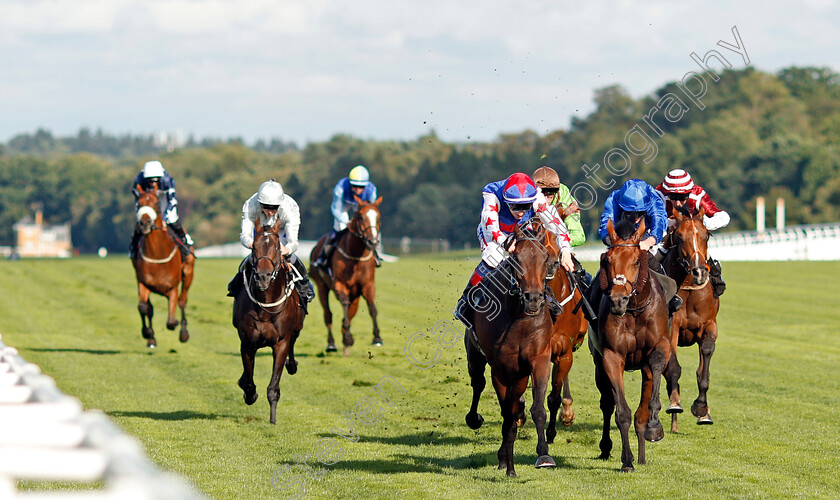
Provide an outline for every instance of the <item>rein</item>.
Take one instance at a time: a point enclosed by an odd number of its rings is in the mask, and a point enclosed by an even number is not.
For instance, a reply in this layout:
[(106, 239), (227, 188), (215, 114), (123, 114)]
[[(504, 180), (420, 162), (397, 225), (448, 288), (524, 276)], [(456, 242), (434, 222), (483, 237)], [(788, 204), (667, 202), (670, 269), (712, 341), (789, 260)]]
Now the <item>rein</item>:
[[(619, 274), (612, 279), (613, 284), (616, 285), (623, 286), (629, 284), (631, 287), (631, 299), (637, 298), (639, 293), (638, 289), (644, 286), (649, 280), (649, 275), (650, 271), (647, 267), (647, 264), (642, 262), (645, 257), (643, 255), (639, 257), (640, 272), (635, 282), (629, 283), (623, 274)], [(644, 310), (650, 303), (653, 295), (652, 293), (648, 293), (648, 299), (643, 305), (636, 307), (627, 307), (625, 311), (628, 312), (635, 312)], [(624, 243), (611, 245), (607, 248), (620, 247), (630, 247), (641, 248), (638, 243)], [(644, 278), (641, 273), (641, 268), (643, 265), (647, 269)]]
[(143, 261), (150, 263), (157, 264), (167, 263), (172, 260), (178, 250), (177, 244), (173, 249), (169, 256), (163, 259), (152, 259), (143, 254), (142, 245), (138, 245), (138, 252)]
[[(286, 301), (293, 291), (295, 283), (304, 279), (299, 273), (297, 269), (293, 266), (289, 266), (291, 270), (292, 279), (287, 282), (283, 296), (275, 302), (269, 303), (264, 303), (257, 300), (254, 296), (251, 290), (251, 282), (254, 275), (248, 276), (247, 270), (243, 270), (243, 281), (248, 296), (250, 300), (259, 306), (268, 313), (275, 314), (279, 313), (281, 311), (269, 311), (266, 309), (281, 305)], [(264, 259), (268, 257), (260, 257)]]

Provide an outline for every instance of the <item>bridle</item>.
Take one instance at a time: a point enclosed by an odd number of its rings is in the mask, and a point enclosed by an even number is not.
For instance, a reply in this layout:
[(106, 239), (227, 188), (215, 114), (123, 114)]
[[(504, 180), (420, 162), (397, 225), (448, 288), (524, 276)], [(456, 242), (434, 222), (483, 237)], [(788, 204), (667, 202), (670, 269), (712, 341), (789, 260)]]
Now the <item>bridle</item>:
[[(272, 283), (275, 279), (285, 260), (285, 259), (281, 253), (278, 261), (275, 263), (273, 259), (265, 255), (259, 257), (255, 260), (253, 264), (255, 270), (262, 259), (268, 260), (272, 267), (272, 274), (271, 272), (269, 283)], [(264, 232), (260, 237), (268, 238), (272, 236), (277, 237), (278, 241), (278, 248), (279, 246), (279, 233), (275, 232)]]
[[(149, 217), (151, 221), (150, 229), (146, 232), (141, 228), (141, 237), (137, 244), (138, 254), (143, 261), (154, 264), (163, 264), (172, 260), (178, 250), (177, 245), (174, 245), (172, 250), (168, 256), (162, 259), (154, 259), (147, 256), (143, 253), (143, 240), (155, 230), (165, 231), (164, 227), (159, 226), (154, 222), (160, 217), (158, 208), (157, 210), (154, 203), (150, 205), (143, 205), (139, 206), (136, 212), (137, 218), (137, 224), (142, 226), (141, 221), (144, 215)], [(160, 204), (160, 199), (158, 198), (157, 206)]]
[[(672, 229), (671, 236), (671, 248), (676, 247), (676, 260), (685, 271), (689, 274), (691, 274), (692, 267), (691, 262), (695, 255), (699, 255), (698, 263), (707, 261), (707, 257), (703, 253), (696, 249), (691, 254), (686, 257), (683, 256), (680, 247), (682, 246), (679, 244), (685, 240), (679, 235), (679, 229), (685, 222), (694, 221), (700, 221), (702, 225), (702, 218), (696, 217), (692, 217), (690, 218), (686, 218), (681, 221)], [(712, 234), (707, 232), (708, 235)]]
[[(644, 254), (642, 254), (637, 261), (639, 268), (639, 272), (634, 282), (627, 281), (625, 274), (619, 274), (615, 276), (610, 280), (607, 272), (605, 281), (608, 285), (611, 280), (614, 285), (626, 287), (629, 283), (630, 287), (630, 291), (629, 295), (631, 299), (637, 297), (641, 288), (643, 288), (649, 279), (649, 269), (642, 277), (642, 272), (641, 267), (646, 264), (641, 263), (644, 258)], [(632, 312), (644, 310), (652, 299), (652, 294), (649, 294), (648, 299), (643, 305), (633, 308), (629, 307), (625, 308), (627, 312)], [(633, 247), (641, 249), (639, 243), (622, 243), (618, 244), (613, 244), (608, 246), (608, 250), (617, 247)], [(609, 285), (604, 291), (609, 295)], [(603, 260), (607, 260), (605, 252)]]
[(348, 230), (354, 235), (363, 241), (366, 247), (371, 250), (374, 250), (378, 242), (378, 238), (369, 238), (367, 235), (370, 229), (372, 231), (372, 226), (367, 218), (361, 215), (362, 212), (361, 207), (353, 217), (352, 223), (348, 225)]
[[(524, 275), (520, 274), (521, 266), (517, 256), (512, 254), (506, 261), (512, 269), (510, 276), (510, 287), (509, 294), (519, 296), (519, 301), (523, 308), (523, 312), (529, 316), (535, 316), (539, 314), (546, 300), (544, 288), (541, 294), (541, 301), (539, 306), (534, 313), (529, 313), (525, 305), (524, 294), (518, 279), (516, 277), (518, 276), (524, 279)], [(547, 250), (542, 240), (536, 237), (526, 236), (516, 238), (515, 235), (510, 235), (516, 243), (524, 241), (531, 241)], [(505, 242), (505, 248), (510, 246), (510, 236)], [(551, 264), (547, 264), (546, 273), (548, 272), (548, 268)], [(548, 280), (547, 275), (543, 279), (543, 281)]]

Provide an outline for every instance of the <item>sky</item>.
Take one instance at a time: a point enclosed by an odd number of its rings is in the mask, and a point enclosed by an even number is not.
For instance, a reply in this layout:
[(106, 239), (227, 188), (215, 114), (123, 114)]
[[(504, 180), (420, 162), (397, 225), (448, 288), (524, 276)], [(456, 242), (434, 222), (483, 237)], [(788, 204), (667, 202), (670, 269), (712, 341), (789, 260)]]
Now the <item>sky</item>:
[(740, 2), (720, 0), (701, 2), (619, 0), (566, 1), (432, 0), (408, 2), (397, 0), (3, 0), (0, 4), (0, 141), (44, 127), (57, 136), (75, 135), (82, 126), (112, 134), (174, 132), (201, 137), (257, 139), (278, 138), (301, 145), (343, 133), (364, 139), (412, 140), (433, 130), (447, 142), (491, 141), (501, 134), (532, 130), (542, 134), (569, 127), (571, 118), (592, 112), (594, 90), (618, 83), (638, 98), (699, 68), (689, 54), (719, 50), (736, 70), (747, 66), (741, 55), (717, 45), (720, 40), (734, 46), (736, 26), (751, 66), (770, 73), (789, 66), (827, 66), (840, 72), (840, 8), (837, 0)]

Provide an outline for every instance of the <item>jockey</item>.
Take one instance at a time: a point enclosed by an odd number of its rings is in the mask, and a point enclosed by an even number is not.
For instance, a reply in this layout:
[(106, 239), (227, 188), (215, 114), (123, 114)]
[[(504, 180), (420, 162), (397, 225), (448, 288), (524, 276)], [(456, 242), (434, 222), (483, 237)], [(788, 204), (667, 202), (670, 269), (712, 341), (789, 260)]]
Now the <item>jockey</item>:
[[(698, 214), (701, 207), (704, 208), (704, 224), (708, 231), (712, 231), (725, 227), (731, 221), (728, 213), (718, 208), (702, 187), (694, 183), (689, 173), (681, 169), (674, 169), (669, 172), (663, 181), (656, 188), (666, 203), (666, 213), (670, 215), (672, 207), (685, 208), (692, 216)], [(725, 290), (726, 286), (721, 274), (721, 266), (719, 261), (709, 257), (707, 261), (710, 268), (710, 276), (715, 297), (719, 297)], [(667, 251), (660, 248), (659, 260), (663, 261)], [(669, 226), (673, 223), (673, 219), (670, 219)]]
[[(273, 226), (278, 220), (282, 220), (279, 229), (280, 233), (281, 255), (287, 257), (303, 279), (295, 284), (301, 299), (301, 305), (306, 311), (308, 303), (315, 297), (314, 290), (307, 277), (307, 273), (304, 264), (294, 253), (299, 246), (298, 235), (300, 224), (300, 213), (298, 203), (290, 196), (285, 194), (281, 185), (272, 178), (260, 185), (259, 190), (246, 200), (242, 208), (242, 215), (240, 241), (245, 248), (252, 249), (254, 240), (255, 224), (259, 223), (262, 226)], [(237, 273), (228, 285), (228, 296), (236, 297), (243, 283), (243, 271), (250, 268), (253, 264), (250, 255), (243, 260)]]
[[(668, 304), (669, 315), (682, 306), (682, 299), (676, 294), (677, 286), (674, 280), (666, 276), (661, 264), (650, 251), (663, 240), (667, 229), (667, 218), (664, 202), (655, 189), (647, 183), (639, 179), (630, 179), (623, 184), (621, 188), (612, 192), (606, 200), (603, 213), (600, 218), (599, 235), (606, 246), (611, 244), (607, 229), (607, 222), (612, 220), (614, 225), (621, 220), (629, 220), (633, 222), (636, 229), (644, 218), (646, 229), (639, 244), (640, 249), (648, 252), (648, 261), (649, 269), (661, 284)], [(603, 292), (598, 285), (590, 288), (590, 302), (597, 310)]]
[[(532, 177), (536, 185), (545, 196), (549, 204), (555, 206), (569, 232), (571, 248), (585, 243), (585, 233), (580, 221), (580, 209), (568, 187), (560, 182), (559, 176), (555, 170), (546, 166), (542, 166), (535, 171)], [(573, 254), (572, 258), (575, 264), (575, 273), (584, 290), (589, 286), (591, 278)]]
[[(348, 177), (342, 178), (336, 185), (333, 191), (333, 198), (330, 209), (334, 219), (333, 229), (329, 234), (317, 258), (311, 265), (315, 267), (326, 269), (337, 241), (346, 232), (348, 223), (359, 208), (354, 196), (366, 202), (374, 202), (377, 198), (377, 187), (369, 180), (370, 176), (368, 171), (363, 165), (358, 165), (349, 172)], [(375, 267), (381, 267), (380, 246), (374, 252)]]
[[(159, 161), (148, 161), (134, 179), (132, 189), (136, 203), (140, 195), (140, 190), (147, 191), (151, 190), (162, 191), (165, 197), (166, 205), (164, 209), (163, 220), (173, 231), (177, 236), (176, 240), (184, 258), (191, 252), (194, 242), (191, 237), (184, 229), (179, 219), (177, 208), (178, 202), (176, 196), (175, 182)], [(134, 257), (141, 234), (142, 233), (135, 228), (130, 245), (130, 257)]]
[[(565, 270), (574, 271), (574, 264), (572, 260), (569, 234), (554, 206), (549, 204), (543, 194), (539, 191), (531, 178), (523, 173), (514, 173), (506, 179), (487, 184), (482, 191), (483, 203), (480, 222), (477, 231), (482, 253), (482, 260), (476, 268), (456, 307), (455, 316), (464, 323), (468, 328), (472, 328), (471, 315), (468, 296), (472, 288), (479, 284), (485, 276), (505, 259), (505, 252), (509, 250), (504, 247), (508, 234), (513, 233), (515, 226), (530, 219), (535, 216), (539, 217), (548, 230), (556, 236), (557, 244), (561, 251), (560, 263)], [(550, 287), (545, 284), (546, 304), (550, 307), (553, 318), (562, 313), (562, 308), (556, 300)], [(481, 297), (475, 297), (479, 302)]]

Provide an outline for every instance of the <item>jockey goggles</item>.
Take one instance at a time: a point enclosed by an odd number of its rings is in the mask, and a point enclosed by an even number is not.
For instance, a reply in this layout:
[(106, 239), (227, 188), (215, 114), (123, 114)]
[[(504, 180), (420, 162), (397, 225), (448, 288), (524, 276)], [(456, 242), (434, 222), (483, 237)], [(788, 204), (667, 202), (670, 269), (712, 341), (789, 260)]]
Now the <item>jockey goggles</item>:
[(145, 179), (147, 183), (151, 184), (154, 183), (159, 183), (161, 178), (159, 177), (150, 177)]
[(688, 193), (673, 193), (668, 195), (669, 200), (680, 201), (685, 201), (688, 199), (689, 195)]
[(265, 210), (277, 210), (279, 209), (279, 205), (269, 205), (261, 203), (260, 204), (261, 208)]
[(541, 188), (542, 193), (547, 197), (545, 198), (551, 198), (556, 195), (559, 191), (559, 188)]
[(532, 207), (532, 203), (508, 203), (508, 206), (512, 213), (513, 212), (523, 212), (528, 210)]

